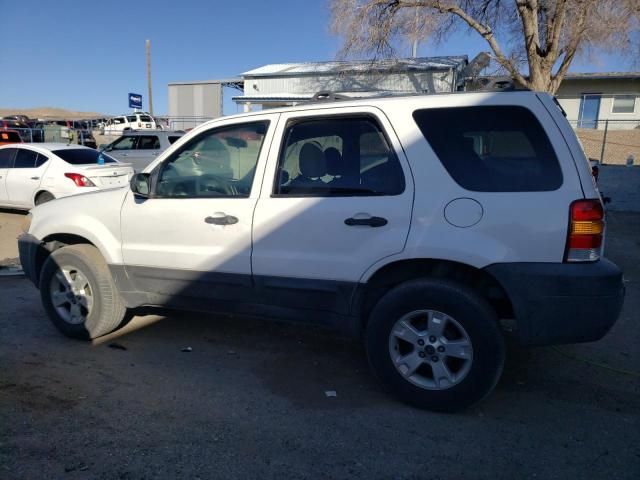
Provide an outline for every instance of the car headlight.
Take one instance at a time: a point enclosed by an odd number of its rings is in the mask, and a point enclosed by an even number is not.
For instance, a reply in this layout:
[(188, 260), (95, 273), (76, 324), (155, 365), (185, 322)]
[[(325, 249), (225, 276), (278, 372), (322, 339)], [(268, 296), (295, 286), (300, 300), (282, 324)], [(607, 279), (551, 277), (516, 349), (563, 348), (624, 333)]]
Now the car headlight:
[(23, 233), (28, 233), (30, 228), (30, 227), (33, 217), (32, 213), (29, 213), (22, 219), (21, 224), (21, 229)]

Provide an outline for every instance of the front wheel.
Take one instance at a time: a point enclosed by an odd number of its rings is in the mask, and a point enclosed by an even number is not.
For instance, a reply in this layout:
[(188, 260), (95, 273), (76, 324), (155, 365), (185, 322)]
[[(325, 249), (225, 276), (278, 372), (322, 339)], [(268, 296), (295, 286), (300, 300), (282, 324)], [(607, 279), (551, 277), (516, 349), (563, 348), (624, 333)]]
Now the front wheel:
[(126, 308), (114, 283), (104, 258), (93, 245), (79, 244), (63, 247), (54, 251), (45, 262), (40, 277), (40, 289), (43, 306), (50, 319), (61, 332), (70, 337), (85, 339), (92, 339), (109, 333), (117, 328), (125, 318)]
[(469, 288), (451, 281), (438, 279), (419, 279), (406, 282), (389, 291), (373, 309), (367, 326), (366, 343), (369, 361), (375, 373), (390, 390), (402, 400), (415, 406), (436, 411), (456, 411), (467, 407), (481, 400), (493, 390), (502, 372), (505, 355), (504, 340), (494, 311), (486, 301)]

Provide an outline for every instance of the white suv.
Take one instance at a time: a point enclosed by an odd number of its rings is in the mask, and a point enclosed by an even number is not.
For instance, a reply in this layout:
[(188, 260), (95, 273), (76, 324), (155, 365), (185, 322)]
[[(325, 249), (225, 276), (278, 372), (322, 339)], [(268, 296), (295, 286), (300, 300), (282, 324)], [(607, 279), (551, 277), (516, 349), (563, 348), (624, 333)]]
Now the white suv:
[(322, 324), (363, 338), (374, 373), (401, 399), (423, 408), (454, 411), (480, 400), (494, 388), (502, 372), (505, 355), (504, 336), (509, 334), (527, 346), (599, 340), (611, 327), (620, 313), (624, 294), (622, 274), (614, 264), (601, 257), (605, 225), (602, 204), (584, 154), (570, 126), (550, 95), (528, 92), (470, 93), (311, 103), (303, 106), (221, 118), (201, 125), (182, 138), (132, 179), (131, 186), (64, 199), (34, 208), (28, 233), (19, 239), (21, 261), (27, 276), (39, 287), (46, 312), (63, 334), (90, 339), (117, 329), (130, 309), (153, 306), (248, 314)]
[(145, 130), (157, 130), (157, 125), (154, 119), (150, 114), (143, 112), (137, 112), (133, 114), (119, 116), (108, 119), (104, 127), (104, 134), (121, 134), (126, 131)]

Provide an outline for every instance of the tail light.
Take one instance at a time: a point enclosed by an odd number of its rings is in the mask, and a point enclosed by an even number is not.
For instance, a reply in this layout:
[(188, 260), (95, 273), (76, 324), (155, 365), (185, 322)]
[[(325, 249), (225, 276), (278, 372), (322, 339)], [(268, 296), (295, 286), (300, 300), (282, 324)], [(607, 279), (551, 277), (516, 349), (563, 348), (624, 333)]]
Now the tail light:
[(88, 178), (81, 174), (77, 173), (65, 173), (64, 176), (70, 179), (79, 187), (95, 187), (96, 185)]
[(602, 204), (599, 199), (589, 199), (587, 200), (578, 200), (573, 202), (570, 207), (570, 218), (565, 257), (565, 262), (583, 262), (596, 261), (600, 258), (602, 251), (603, 238), (605, 226), (604, 219), (604, 212)]

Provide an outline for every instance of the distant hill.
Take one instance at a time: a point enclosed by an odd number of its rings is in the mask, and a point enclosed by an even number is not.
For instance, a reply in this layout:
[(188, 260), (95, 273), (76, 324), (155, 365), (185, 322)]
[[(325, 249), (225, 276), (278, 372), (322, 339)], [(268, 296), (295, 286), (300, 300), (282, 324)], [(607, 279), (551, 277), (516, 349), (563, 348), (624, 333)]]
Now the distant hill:
[(66, 119), (74, 120), (75, 119), (87, 119), (108, 117), (111, 116), (100, 113), (92, 112), (85, 112), (73, 111), (60, 108), (48, 107), (40, 107), (38, 108), (21, 109), (19, 108), (0, 108), (0, 117), (19, 114), (26, 115), (30, 118), (37, 119), (37, 118)]

